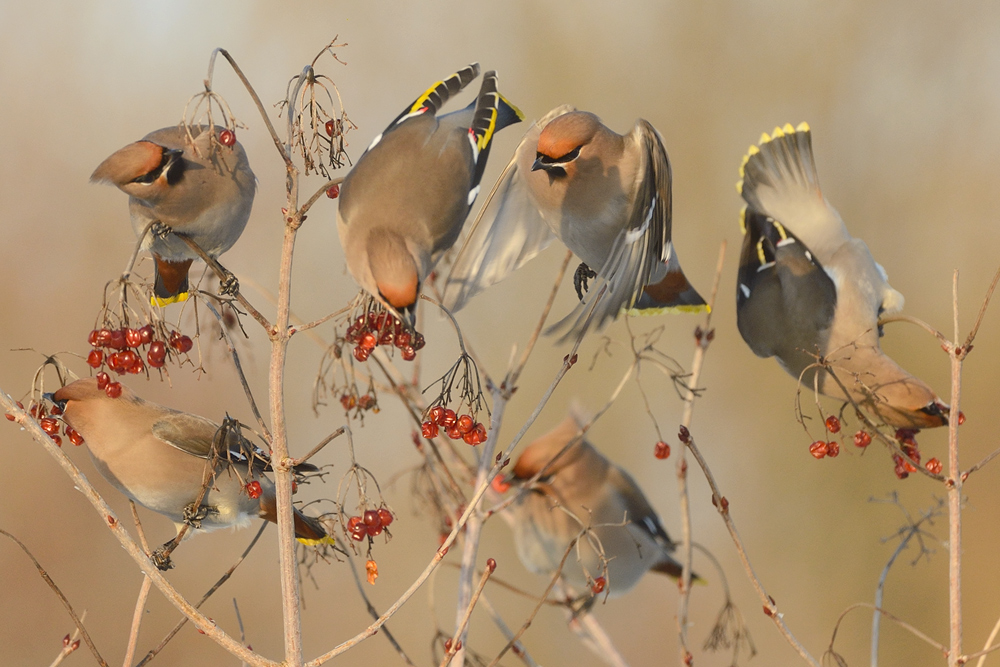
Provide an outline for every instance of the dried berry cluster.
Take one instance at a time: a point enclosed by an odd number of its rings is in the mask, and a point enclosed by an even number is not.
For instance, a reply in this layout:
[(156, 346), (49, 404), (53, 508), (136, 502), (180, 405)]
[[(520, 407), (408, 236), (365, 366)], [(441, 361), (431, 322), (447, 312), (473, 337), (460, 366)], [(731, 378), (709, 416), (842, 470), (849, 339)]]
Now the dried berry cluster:
[(438, 435), (439, 430), (443, 430), (448, 437), (454, 440), (460, 439), (472, 446), (479, 445), (487, 439), (488, 432), (484, 425), (480, 422), (475, 421), (474, 416), (467, 414), (457, 415), (455, 411), (439, 405), (428, 410), (425, 421), (421, 425), (423, 438), (432, 439)]
[(377, 406), (377, 400), (373, 394), (369, 393), (358, 396), (351, 393), (344, 393), (340, 398), (340, 402), (346, 412), (356, 408), (363, 411), (371, 410)]
[[(168, 347), (178, 354), (187, 354), (194, 346), (191, 338), (176, 331), (171, 331), (166, 340), (157, 340), (156, 332), (152, 325), (148, 324), (140, 328), (98, 329), (92, 330), (88, 336), (88, 342), (94, 349), (88, 354), (87, 364), (95, 369), (105, 368), (120, 375), (125, 374), (139, 374), (146, 371), (146, 364), (153, 368), (161, 368), (165, 365), (168, 353)], [(120, 395), (120, 384), (116, 382), (112, 383), (104, 382), (108, 386), (119, 385), (116, 389), (107, 392), (110, 397), (114, 393)], [(137, 348), (148, 347), (145, 364)], [(99, 383), (102, 375), (107, 377), (107, 373), (98, 373)]]
[(366, 361), (376, 346), (381, 345), (394, 347), (400, 350), (402, 358), (408, 362), (416, 358), (416, 352), (425, 346), (424, 336), (418, 332), (408, 330), (401, 321), (385, 312), (369, 312), (365, 315), (360, 316), (348, 328), (345, 334), (345, 341), (355, 344), (352, 355), (360, 362)]
[(353, 516), (348, 519), (347, 527), (347, 531), (352, 540), (361, 541), (367, 537), (371, 538), (379, 535), (393, 522), (394, 518), (391, 512), (386, 507), (382, 507), (377, 510), (373, 509), (365, 510), (362, 516)]

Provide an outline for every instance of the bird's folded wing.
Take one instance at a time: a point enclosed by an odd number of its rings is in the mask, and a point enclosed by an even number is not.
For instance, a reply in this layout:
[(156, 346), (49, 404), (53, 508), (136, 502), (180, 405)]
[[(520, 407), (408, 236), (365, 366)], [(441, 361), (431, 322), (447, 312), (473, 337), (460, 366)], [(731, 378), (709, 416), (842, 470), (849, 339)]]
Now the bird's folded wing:
[(521, 141), (512, 158), (484, 203), (452, 265), (445, 287), (444, 305), (454, 311), (461, 309), (475, 294), (500, 281), (548, 246), (554, 237), (530, 196), (526, 179), (537, 148), (538, 138), (543, 127), (555, 117), (574, 110), (572, 106), (564, 105), (553, 110), (532, 126)]
[(266, 452), (253, 445), (241, 434), (239, 423), (228, 418), (222, 427), (207, 419), (194, 415), (179, 412), (168, 414), (153, 424), (152, 433), (160, 440), (190, 455), (205, 459), (209, 458), (218, 446), (220, 458), (235, 464), (243, 464), (264, 470), (270, 469), (270, 459)]

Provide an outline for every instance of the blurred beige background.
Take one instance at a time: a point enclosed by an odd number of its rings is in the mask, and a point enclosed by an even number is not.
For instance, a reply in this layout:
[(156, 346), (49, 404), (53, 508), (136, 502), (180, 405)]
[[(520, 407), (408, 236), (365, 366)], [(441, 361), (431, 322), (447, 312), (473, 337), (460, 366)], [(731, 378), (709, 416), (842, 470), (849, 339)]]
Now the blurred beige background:
[[(824, 191), (855, 234), (864, 238), (907, 300), (907, 311), (950, 333), (952, 269), (961, 269), (961, 322), (968, 328), (1000, 257), (1000, 187), (1000, 6), (916, 2), (511, 2), (475, 5), (463, 2), (115, 2), (0, 3), (0, 87), (3, 97), (0, 159), (0, 387), (20, 398), (44, 352), (84, 352), (105, 282), (121, 271), (133, 245), (123, 193), (86, 182), (94, 166), (114, 150), (154, 129), (176, 123), (189, 96), (199, 91), (212, 48), (228, 47), (268, 104), (282, 99), (287, 81), (336, 33), (350, 45), (338, 52), (349, 66), (324, 61), (359, 129), (349, 136), (353, 157), (423, 88), (474, 59), (500, 73), (502, 91), (533, 119), (562, 102), (593, 111), (622, 133), (641, 115), (661, 130), (672, 159), (675, 182), (674, 237), (688, 277), (707, 294), (721, 240), (730, 242), (714, 324), (718, 334), (707, 358), (693, 429), (728, 499), (754, 565), (792, 630), (816, 657), (822, 656), (839, 613), (854, 602), (871, 601), (877, 577), (895, 544), (882, 542), (902, 523), (898, 509), (868, 502), (895, 490), (915, 515), (945, 491), (920, 475), (898, 482), (885, 451), (874, 445), (865, 456), (848, 446), (836, 460), (814, 461), (793, 412), (794, 383), (774, 361), (755, 358), (736, 331), (733, 294), (739, 246), (737, 168), (747, 146), (776, 124), (810, 122)], [(24, 540), (79, 611), (108, 662), (120, 663), (141, 575), (48, 455), (10, 425), (0, 428), (0, 526)], [(382, 610), (406, 588), (438, 546), (435, 527), (412, 511), (407, 477), (388, 487), (389, 478), (419, 462), (397, 404), (389, 401), (357, 434), (359, 459), (378, 475), (398, 516), (392, 542), (376, 546), (381, 575), (371, 597)], [(242, 86), (221, 64), (215, 85), (250, 129), (239, 132), (261, 184), (244, 238), (222, 260), (237, 274), (274, 290), (281, 233), (282, 166)], [(73, 624), (22, 553), (6, 540), (0, 542), (0, 666), (48, 665)], [(466, 333), (493, 374), (501, 374), (513, 344), (525, 342), (564, 251), (555, 247), (460, 313)], [(1000, 613), (997, 526), (1000, 467), (996, 464), (969, 479), (964, 543), (966, 647), (977, 651)], [(635, 474), (672, 534), (680, 535), (674, 462), (653, 459), (655, 432), (633, 383), (592, 433), (595, 444)], [(651, 575), (631, 594), (595, 611), (632, 664), (676, 664), (676, 587)], [(294, 309), (310, 320), (341, 306), (355, 293), (335, 235), (333, 202), (321, 200), (302, 229), (296, 255)], [(229, 584), (208, 603), (206, 613), (237, 634), (231, 598), (239, 600), (249, 643), (272, 658), (282, 652), (273, 528)], [(885, 606), (940, 641), (947, 642), (946, 521), (934, 522), (931, 559), (911, 567), (916, 551), (906, 551), (889, 576)], [(761, 652), (752, 665), (799, 664), (753, 596), (700, 474), (692, 471), (694, 536), (720, 557)], [(1000, 368), (1000, 303), (988, 315), (965, 376), (963, 462), (969, 465), (999, 445), (992, 423)], [(369, 623), (344, 563), (314, 569), (318, 589), (306, 581), (304, 627), (306, 654), (316, 655)], [(132, 380), (131, 385), (148, 398), (219, 420), (227, 411), (248, 421), (250, 415), (228, 359), (214, 348), (206, 376), (173, 370), (173, 384)], [(320, 350), (303, 338), (294, 340), (287, 370), (292, 450), (301, 454), (344, 421), (338, 406), (313, 417), (308, 401)], [(435, 615), (422, 590), (390, 625), (416, 663), (427, 666), (434, 625), (452, 631), (455, 570), (443, 568), (434, 582)], [(253, 533), (224, 531), (183, 544), (169, 578), (196, 600), (244, 548)], [(529, 435), (549, 429), (574, 396), (594, 410), (603, 403), (629, 361), (620, 347), (611, 358), (577, 366)], [(896, 359), (948, 396), (948, 362), (933, 340), (917, 328), (892, 324), (883, 343)], [(561, 613), (544, 608), (524, 640), (540, 664), (598, 664), (568, 632)], [(565, 351), (543, 340), (509, 409), (504, 436), (512, 436), (550, 381)], [(545, 585), (517, 562), (506, 525), (487, 523), (481, 556), (498, 559), (498, 575), (531, 590)], [(200, 665), (236, 663), (188, 626), (154, 664)], [(882, 642), (883, 665), (939, 665), (942, 656), (886, 622)], [(661, 348), (689, 366), (697, 317), (633, 320), (637, 331), (665, 325)], [(712, 583), (694, 591), (691, 638), (700, 648), (720, 603), (718, 576), (700, 559), (696, 566)], [(682, 404), (655, 372), (642, 375), (659, 423), (673, 446)], [(856, 610), (845, 621), (836, 646), (853, 666), (867, 661), (870, 614)], [(457, 354), (449, 328), (434, 320), (427, 325), (426, 376), (437, 377)], [(140, 655), (158, 641), (179, 615), (153, 591), (140, 638)], [(264, 397), (268, 346), (250, 321), (244, 359), (254, 388)], [(341, 659), (340, 664), (397, 664), (388, 643), (379, 635)], [(475, 615), (470, 646), (491, 657), (503, 643), (487, 618)], [(485, 182), (493, 183), (526, 125), (499, 134)], [(513, 626), (528, 614), (531, 602), (497, 589), (491, 597)], [(333, 496), (346, 459), (338, 441), (321, 460), (337, 466), (329, 483), (304, 494)], [(128, 506), (97, 475), (83, 450), (69, 452), (125, 518)], [(945, 458), (944, 431), (921, 435), (923, 456)], [(172, 534), (168, 521), (145, 513), (147, 533), (158, 543)], [(698, 665), (729, 665), (729, 656), (696, 651)], [(566, 313), (574, 300), (567, 280), (555, 313)], [(588, 363), (602, 342), (593, 336), (580, 355)], [(627, 340), (621, 321), (605, 332), (617, 341)], [(91, 664), (84, 650), (71, 663)]]

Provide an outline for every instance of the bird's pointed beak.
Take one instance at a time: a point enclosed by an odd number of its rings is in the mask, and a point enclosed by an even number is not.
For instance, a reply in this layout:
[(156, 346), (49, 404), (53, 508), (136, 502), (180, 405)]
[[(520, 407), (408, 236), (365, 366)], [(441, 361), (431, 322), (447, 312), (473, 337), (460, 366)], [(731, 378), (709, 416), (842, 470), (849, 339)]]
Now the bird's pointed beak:
[(536, 158), (531, 167), (531, 171), (536, 171), (541, 169), (543, 170), (548, 167), (542, 161), (542, 155), (538, 154)]
[(51, 402), (62, 410), (65, 410), (67, 402), (66, 400), (60, 401), (56, 400), (54, 393), (43, 393), (43, 399), (47, 400)]

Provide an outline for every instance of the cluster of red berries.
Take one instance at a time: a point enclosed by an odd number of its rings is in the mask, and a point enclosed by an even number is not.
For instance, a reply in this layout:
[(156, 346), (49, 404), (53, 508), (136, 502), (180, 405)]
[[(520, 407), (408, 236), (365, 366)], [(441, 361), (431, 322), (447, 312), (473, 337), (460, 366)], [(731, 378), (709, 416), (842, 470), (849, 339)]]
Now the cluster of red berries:
[[(167, 341), (157, 340), (154, 328), (148, 324), (140, 328), (100, 329), (91, 330), (87, 342), (94, 348), (87, 357), (87, 364), (96, 369), (105, 366), (110, 370), (119, 374), (138, 374), (144, 372), (146, 363), (153, 368), (162, 368), (165, 364), (169, 347), (178, 353), (188, 353), (194, 346), (191, 338), (176, 331), (171, 331)], [(148, 346), (145, 364), (137, 349), (143, 346)]]
[(365, 362), (377, 345), (393, 346), (400, 350), (402, 358), (407, 361), (415, 360), (416, 352), (425, 346), (424, 336), (418, 332), (409, 332), (399, 320), (386, 313), (369, 312), (367, 315), (359, 316), (345, 333), (345, 340), (350, 343), (354, 343), (353, 356), (360, 362)]
[(348, 519), (347, 528), (348, 533), (353, 540), (357, 541), (361, 541), (366, 537), (376, 537), (393, 522), (394, 518), (391, 512), (387, 509), (383, 507), (376, 510), (373, 509), (365, 511), (362, 516), (353, 516)]
[[(60, 429), (73, 445), (78, 446), (84, 444), (84, 438), (80, 433), (61, 420), (62, 410), (57, 405), (47, 411), (44, 405), (34, 405), (29, 409), (29, 414), (38, 421), (39, 425), (57, 446), (61, 446), (62, 440), (60, 433)], [(6, 418), (10, 421), (15, 421), (15, 415), (7, 413)], [(23, 405), (19, 400), (16, 405), (23, 410)]]
[(246, 490), (247, 494), (251, 499), (255, 499), (259, 498), (262, 494), (262, 488), (260, 482), (256, 480), (252, 480), (246, 484)]
[(340, 398), (340, 402), (346, 412), (356, 407), (362, 410), (366, 411), (370, 410), (376, 406), (377, 402), (374, 396), (370, 394), (366, 394), (359, 396), (355, 396), (346, 392)]
[(821, 459), (825, 457), (835, 458), (840, 454), (840, 446), (838, 442), (834, 441), (825, 442), (825, 441), (820, 440), (812, 443), (809, 447), (809, 453), (817, 459)]
[(218, 138), (220, 143), (225, 146), (230, 147), (234, 145), (236, 141), (235, 133), (231, 130), (227, 129), (223, 129), (220, 133)]
[(437, 406), (427, 411), (427, 420), (422, 423), (421, 430), (423, 437), (431, 440), (439, 434), (439, 430), (443, 430), (448, 437), (454, 440), (460, 439), (472, 446), (478, 445), (487, 440), (487, 430), (483, 424), (475, 421), (472, 416), (467, 414), (457, 415), (455, 411), (441, 406)]

